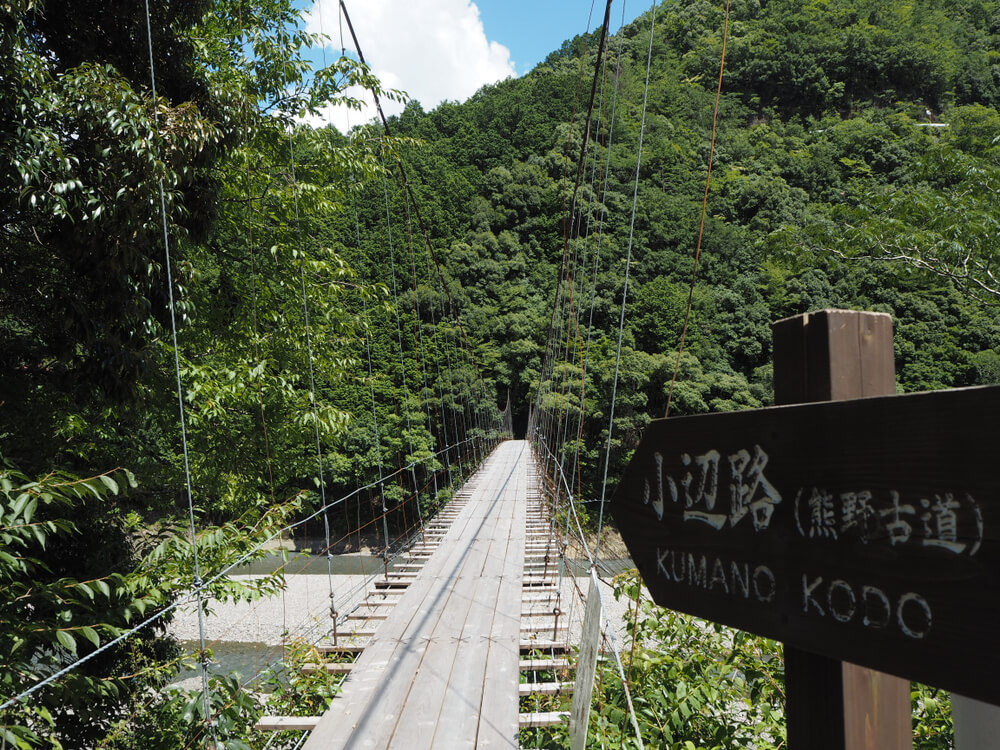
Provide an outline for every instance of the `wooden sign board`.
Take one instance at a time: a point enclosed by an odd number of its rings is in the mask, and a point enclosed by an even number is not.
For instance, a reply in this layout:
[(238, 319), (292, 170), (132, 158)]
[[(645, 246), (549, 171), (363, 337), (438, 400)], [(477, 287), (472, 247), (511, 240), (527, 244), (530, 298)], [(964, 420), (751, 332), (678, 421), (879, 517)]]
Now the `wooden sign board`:
[(648, 426), (611, 505), (624, 540), (657, 604), (782, 641), (805, 650), (941, 687), (1000, 705), (1000, 652), (994, 642), (1000, 619), (1000, 386), (810, 404), (656, 420)]

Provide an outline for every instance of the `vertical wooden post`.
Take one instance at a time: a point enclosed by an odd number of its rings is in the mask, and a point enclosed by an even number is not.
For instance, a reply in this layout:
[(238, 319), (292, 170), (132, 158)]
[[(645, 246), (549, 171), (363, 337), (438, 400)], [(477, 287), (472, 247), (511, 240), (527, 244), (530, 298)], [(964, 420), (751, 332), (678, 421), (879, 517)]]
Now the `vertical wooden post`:
[[(789, 750), (912, 750), (910, 684), (903, 679), (785, 646), (786, 709)], [(774, 398), (777, 405), (889, 395), (896, 393), (891, 318), (889, 314), (839, 310), (826, 310), (777, 321), (773, 326)]]
[(571, 750), (582, 750), (586, 747), (594, 680), (600, 643), (601, 627), (601, 605), (596, 570), (591, 568), (591, 579), (588, 591), (576, 670), (576, 676), (570, 716), (569, 736)]
[(1000, 735), (1000, 706), (993, 705), (952, 693), (951, 696), (954, 725), (954, 745), (956, 750), (981, 750), (985, 748), (995, 747)]

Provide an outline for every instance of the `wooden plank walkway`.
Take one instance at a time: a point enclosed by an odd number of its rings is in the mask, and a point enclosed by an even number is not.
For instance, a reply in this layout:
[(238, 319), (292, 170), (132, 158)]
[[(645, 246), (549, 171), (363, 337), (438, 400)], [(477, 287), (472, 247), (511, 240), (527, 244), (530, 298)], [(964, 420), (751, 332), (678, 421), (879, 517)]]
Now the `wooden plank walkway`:
[(527, 477), (530, 452), (525, 441), (506, 441), (493, 452), (475, 478), (473, 494), (419, 574), (408, 587), (352, 667), (341, 694), (323, 716), (305, 744), (303, 750), (465, 748), (518, 748), (518, 697), (521, 600), (526, 527)]

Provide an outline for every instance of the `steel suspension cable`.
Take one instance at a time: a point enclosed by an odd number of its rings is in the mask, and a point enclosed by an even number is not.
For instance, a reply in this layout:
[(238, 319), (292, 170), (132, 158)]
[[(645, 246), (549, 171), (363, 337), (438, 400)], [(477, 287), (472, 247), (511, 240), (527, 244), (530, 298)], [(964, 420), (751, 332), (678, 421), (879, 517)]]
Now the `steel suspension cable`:
[(633, 199), (627, 248), (625, 274), (619, 320), (619, 326), (608, 430), (600, 502), (597, 545), (599, 549), (606, 499), (607, 479), (610, 461), (612, 437), (619, 376), (627, 298), (630, 275), (640, 175), (647, 109), (649, 84), (656, 15), (656, 4), (654, 0), (651, 9), (650, 33), (641, 113), (638, 149), (633, 191)]
[[(383, 169), (382, 177), (387, 239), (389, 247), (390, 264), (392, 275), (393, 309), (397, 332), (397, 338), (400, 360), (400, 377), (404, 395), (403, 406), (404, 417), (407, 427), (407, 443), (412, 458), (414, 450), (409, 404), (409, 389), (406, 375), (405, 354), (402, 339), (402, 328), (399, 315), (399, 300), (395, 269), (394, 244), (392, 236), (391, 219), (387, 181), (384, 172), (384, 161), (381, 161)], [(386, 575), (388, 575), (389, 539), (387, 518), (388, 514), (384, 484), (380, 484), (383, 535), (385, 543), (383, 554)], [(423, 519), (420, 504), (420, 487), (416, 474), (416, 462), (412, 461), (409, 465), (420, 530), (423, 531)], [(340, 19), (346, 18), (350, 28), (350, 21), (346, 14), (346, 7), (341, 3)], [(405, 491), (401, 486), (403, 498), (401, 502), (405, 521)], [(371, 365), (370, 345), (368, 343), (369, 371), (372, 372)], [(372, 95), (378, 107), (378, 95), (373, 91)], [(373, 415), (375, 410), (374, 391), (372, 391)], [(343, 52), (343, 35), (341, 26), (341, 44)], [(360, 230), (358, 230), (358, 241), (360, 249)], [(380, 475), (383, 473), (380, 457)], [(434, 480), (436, 489), (436, 474)]]
[[(379, 430), (374, 380), (375, 380), (373, 364), (371, 341), (370, 321), (366, 297), (362, 292), (362, 301), (365, 331), (365, 340), (367, 367), (374, 433), (374, 445), (377, 463), (379, 492), (383, 499), (382, 508), (385, 513), (384, 492), (384, 469), (381, 440)], [(354, 208), (355, 225), (360, 263), (362, 254), (360, 228), (356, 204)], [(360, 528), (358, 532), (359, 542), (359, 556), (361, 547)], [(360, 496), (359, 498), (359, 514), (360, 512)]]
[[(373, 443), (377, 468), (379, 493), (384, 497), (384, 478), (385, 472), (377, 411), (371, 340), (371, 324), (364, 287), (365, 283), (364, 257), (356, 195), (352, 192), (352, 209), (355, 227), (355, 239), (357, 247), (359, 271), (362, 290), (361, 294), (363, 322), (365, 333), (365, 345), (369, 390), (373, 423)], [(364, 575), (364, 566), (361, 556), (362, 541), (361, 506), (361, 494), (359, 490), (356, 507), (356, 523), (358, 558), (360, 574)], [(338, 20), (340, 36), (341, 56), (345, 55), (342, 21), (338, 12)], [(327, 114), (328, 125), (332, 124), (333, 116), (332, 103), (328, 101)], [(350, 533), (349, 509), (345, 501), (345, 518), (349, 537)], [(322, 2), (317, 6), (319, 14), (321, 35), (323, 33)], [(333, 640), (335, 645), (337, 641), (337, 620), (334, 616)], [(326, 65), (326, 49), (325, 44), (322, 49), (324, 68)], [(350, 115), (348, 111), (347, 120), (347, 130), (350, 130)], [(345, 600), (351, 595), (347, 592)]]
[[(404, 353), (399, 315), (399, 306), (397, 290), (391, 222), (387, 182), (384, 173), (382, 177), (386, 219), (386, 228), (391, 272), (393, 297), (394, 301), (393, 310), (395, 319), (399, 354), (400, 358), (400, 374), (403, 391), (403, 409), (407, 430), (407, 438), (411, 459), (414, 453), (409, 408), (409, 393), (406, 375)], [(388, 549), (389, 541), (386, 515), (388, 511), (384, 491), (382, 497), (383, 524), (386, 546), (384, 552), (385, 559), (388, 560)], [(412, 477), (414, 492), (418, 492), (415, 466), (411, 462)], [(388, 575), (388, 567), (385, 574)]]
[[(561, 485), (557, 480), (557, 472), (563, 472), (567, 449), (565, 441), (569, 434), (572, 411), (570, 407), (571, 382), (571, 364), (575, 365), (578, 356), (582, 371), (583, 363), (583, 345), (575, 299), (576, 273), (580, 243), (579, 225), (582, 221), (582, 210), (577, 211), (586, 164), (598, 82), (603, 79), (601, 71), (607, 69), (604, 54), (606, 40), (609, 29), (612, 0), (607, 0), (592, 82), (569, 216), (569, 235), (573, 235), (573, 253), (569, 253), (568, 236), (564, 231), (564, 248), (563, 267), (553, 311), (553, 321), (558, 317), (558, 324), (554, 328), (558, 350), (564, 350), (559, 405), (560, 416), (556, 419), (554, 436), (550, 430), (550, 438), (554, 438), (552, 466), (555, 493), (553, 501), (554, 508), (552, 521), (554, 525), (560, 503)], [(579, 454), (579, 438), (582, 428), (585, 393), (585, 382), (581, 382), (580, 417), (574, 454)], [(573, 503), (572, 488), (567, 486), (567, 504)], [(560, 298), (564, 311), (568, 303), (568, 313), (556, 315), (556, 311), (560, 306)], [(562, 345), (564, 319), (569, 321), (565, 333), (565, 349)], [(568, 539), (569, 513), (567, 513), (565, 534)], [(574, 349), (573, 362), (570, 362), (570, 349)], [(566, 291), (561, 293), (564, 277)], [(559, 581), (561, 585), (562, 571), (560, 567)], [(550, 335), (554, 331), (550, 325)]]
[[(579, 469), (579, 449), (581, 443), (585, 412), (586, 378), (589, 365), (589, 358), (593, 332), (593, 317), (596, 300), (597, 282), (606, 213), (606, 206), (602, 198), (606, 193), (609, 178), (611, 150), (614, 142), (614, 129), (616, 116), (624, 38), (623, 34), (619, 33), (618, 53), (615, 67), (609, 130), (604, 144), (606, 155), (603, 174), (596, 196), (599, 211), (597, 223), (598, 235), (594, 256), (594, 270), (591, 282), (586, 344), (582, 359), (581, 380), (581, 401), (583, 405), (578, 426), (578, 440), (574, 460), (573, 474)], [(606, 78), (602, 96), (602, 109), (606, 104)], [(625, 24), (625, 5), (623, 1), (621, 27)], [(587, 236), (589, 240), (590, 229), (588, 216)], [(598, 161), (595, 155), (594, 166), (596, 172)], [(583, 279), (581, 279), (581, 298), (583, 294)]]
[[(188, 510), (189, 532), (192, 550), (193, 574), (198, 615), (202, 692), (202, 700), (205, 719), (214, 743), (218, 742), (210, 701), (201, 573), (196, 531), (183, 388), (181, 373), (171, 261), (169, 234), (163, 177), (158, 182), (164, 249), (165, 267), (171, 326), (179, 416)], [(159, 136), (159, 118), (154, 55), (149, 0), (145, 0), (144, 5), (147, 36), (154, 124)]]
[[(422, 328), (419, 312), (418, 284), (412, 234), (412, 226), (410, 214), (408, 196), (404, 195), (404, 204), (407, 233), (407, 246), (409, 252), (413, 298), (414, 331), (419, 367), (418, 376), (422, 375), (422, 381), (418, 381), (419, 391), (418, 401), (423, 400), (426, 412), (428, 431), (433, 441), (435, 436), (429, 400), (424, 397), (424, 391), (427, 387), (427, 381), (426, 358), (424, 348)], [(438, 493), (437, 472), (432, 470), (432, 475), (434, 490), (434, 501), (437, 502)], [(418, 513), (420, 508), (418, 499)]]
[[(409, 197), (418, 226), (423, 236), (425, 246), (432, 260), (440, 280), (442, 288), (448, 300), (450, 311), (462, 340), (468, 343), (468, 338), (457, 312), (457, 308), (452, 297), (445, 280), (441, 263), (430, 240), (429, 232), (407, 174), (405, 166), (400, 158), (395, 163), (404, 190)], [(347, 24), (359, 61), (367, 66), (360, 44), (344, 0), (339, 0), (340, 11), (344, 20)], [(386, 137), (391, 135), (391, 129), (377, 93), (372, 92), (372, 97)], [(473, 357), (473, 367), (477, 377), (481, 379), (481, 375)]]
[[(563, 238), (564, 242), (562, 266), (550, 321), (548, 340), (561, 342), (562, 316), (558, 317), (559, 325), (557, 330), (555, 323), (560, 305), (560, 300), (565, 296), (562, 291), (562, 282), (564, 278), (570, 283), (569, 292), (572, 307), (572, 286), (570, 270), (569, 238), (575, 225), (576, 207), (587, 152), (599, 71), (610, 19), (610, 11), (613, 0), (607, 0), (595, 68), (594, 78), (591, 88), (580, 155), (578, 162), (570, 210), (566, 212), (565, 193), (563, 200)], [(571, 122), (575, 123), (576, 113), (583, 73), (584, 62), (581, 57), (580, 73), (577, 83), (577, 93), (571, 118)], [(560, 399), (565, 398), (565, 371)], [(543, 362), (542, 377), (548, 369)], [(567, 140), (566, 153), (567, 164), (569, 143)], [(561, 344), (557, 344), (557, 352), (562, 349)], [(592, 1), (591, 8), (591, 16), (594, 5)], [(587, 26), (589, 32), (590, 17)], [(564, 179), (567, 174), (564, 167)]]
[[(562, 191), (562, 210), (563, 252), (559, 275), (555, 292), (547, 337), (547, 349), (540, 373), (540, 385), (545, 379), (550, 363), (554, 374), (555, 360), (550, 357), (553, 346), (557, 358), (561, 347), (562, 316), (558, 316), (559, 324), (557, 330), (556, 323), (562, 295), (562, 280), (569, 277), (568, 265), (569, 259), (569, 238), (572, 233), (572, 224), (579, 184), (580, 172), (578, 163), (577, 176), (570, 204), (573, 208), (567, 210), (565, 190)], [(563, 171), (562, 180), (567, 183), (572, 130), (575, 125), (582, 87), (585, 61), (581, 55), (576, 87), (570, 119), (570, 128), (564, 148)], [(546, 434), (548, 439), (552, 439), (551, 428), (555, 418), (553, 414), (549, 414), (546, 419)], [(592, 0), (585, 33), (589, 32), (596, 0)], [(593, 90), (586, 120), (588, 133), (593, 102)], [(581, 153), (586, 149), (588, 139), (585, 135), (581, 143)], [(605, 27), (602, 27), (601, 44), (603, 48)], [(544, 474), (548, 474), (548, 463)], [(613, 0), (607, 0), (609, 5)]]
[[(435, 319), (434, 306), (431, 304), (431, 313), (433, 337), (437, 354), (435, 361), (438, 376), (437, 381), (439, 398), (441, 403), (441, 413), (442, 423), (445, 435), (445, 444), (449, 446), (447, 434), (447, 423), (441, 373), (441, 352), (443, 348), (440, 341), (442, 333)], [(450, 410), (452, 418), (455, 439), (458, 440), (457, 420), (454, 405)], [(451, 471), (450, 453), (446, 451), (445, 456), (448, 463), (449, 485), (453, 488), (454, 482)], [(449, 362), (447, 369), (449, 385), (449, 394), (454, 396), (453, 381)], [(431, 261), (428, 255), (426, 262), (429, 281), (433, 279), (434, 275), (430, 267)], [(461, 464), (459, 464), (459, 471), (461, 477)], [(432, 289), (434, 283), (431, 281)]]
[[(586, 409), (586, 364), (582, 344), (579, 352), (580, 362), (580, 407), (578, 411), (572, 466), (569, 476), (577, 480), (576, 497), (578, 502), (582, 495), (582, 470), (578, 474), (580, 448)], [(593, 208), (592, 204), (587, 207), (581, 207), (581, 212), (586, 209), (587, 215), (586, 227), (583, 237), (583, 251), (580, 263), (584, 270), (580, 277), (580, 284), (577, 296), (582, 299), (586, 280), (587, 258)], [(607, 57), (606, 56), (602, 68), (601, 110), (596, 129), (599, 131), (603, 123), (606, 95)], [(592, 163), (590, 183), (590, 195), (592, 202), (596, 194), (594, 187), (597, 182), (597, 169), (599, 161), (595, 153)], [(568, 512), (564, 524), (562, 547), (564, 556), (569, 545), (570, 533), (570, 515)], [(557, 589), (561, 592), (563, 573), (568, 564), (564, 559), (564, 564), (559, 567), (559, 577)], [(578, 233), (575, 241), (578, 247), (581, 240)], [(569, 425), (569, 412), (567, 408), (567, 436)], [(576, 267), (576, 259), (574, 255), (574, 270)], [(579, 337), (579, 325), (577, 321), (577, 329)], [(590, 334), (588, 329), (588, 346)]]
[[(299, 264), (309, 371), (310, 397), (313, 414), (320, 487), (321, 505), (326, 507), (325, 481), (315, 384), (314, 367), (304, 262), (304, 253), (301, 222), (299, 214), (298, 191), (296, 178), (294, 144), (294, 127), (289, 132), (290, 165), (297, 240), (300, 254)], [(328, 512), (323, 512), (323, 521), (329, 604), (329, 611), (334, 642), (337, 640), (337, 621), (338, 617), (333, 580), (333, 557), (329, 516)], [(320, 33), (324, 34), (322, 7), (320, 2), (319, 7)], [(325, 44), (322, 49), (322, 60), (324, 69), (327, 65)], [(331, 105), (327, 101), (328, 118), (332, 116)]]
[(684, 319), (673, 376), (670, 383), (664, 417), (669, 417), (675, 385), (678, 377), (683, 349), (685, 344), (693, 301), (693, 297), (698, 271), (707, 212), (707, 205), (713, 167), (717, 129), (718, 114), (721, 97), (730, 17), (730, 0), (726, 0), (722, 47), (717, 88), (713, 112), (709, 158), (694, 261)]
[[(558, 287), (553, 309), (553, 319), (550, 325), (550, 333), (546, 356), (547, 364), (543, 365), (539, 389), (536, 399), (536, 409), (531, 418), (536, 430), (539, 418), (548, 423), (550, 427), (543, 427), (543, 433), (547, 435), (546, 450), (562, 482), (555, 482), (554, 492), (559, 493), (565, 486), (567, 506), (567, 516), (571, 515), (576, 519), (577, 531), (585, 549), (587, 547), (573, 499), (573, 493), (562, 467), (563, 461), (556, 456), (554, 452), (565, 452), (560, 444), (559, 436), (564, 429), (565, 418), (555, 423), (555, 431), (556, 442), (550, 445), (553, 435), (553, 421), (555, 414), (547, 414), (552, 409), (542, 409), (544, 394), (551, 391), (551, 386), (546, 385), (546, 373), (554, 371), (555, 362), (562, 358), (564, 368), (568, 370), (568, 351), (571, 344), (568, 334), (566, 338), (566, 355), (559, 358), (562, 348), (562, 315), (558, 325), (555, 324), (556, 312), (560, 305), (560, 296), (565, 310), (566, 296), (572, 298), (573, 290), (571, 286), (565, 292), (561, 292)], [(644, 132), (651, 55), (654, 27), (650, 28), (650, 48), (647, 54), (647, 68), (637, 162), (628, 251), (626, 263), (626, 276), (622, 302), (623, 308), (619, 328), (619, 339), (616, 360), (616, 369), (612, 402), (611, 428), (609, 426), (609, 452), (613, 420), (613, 410), (617, 392), (617, 383), (624, 323), (623, 319), (628, 287), (628, 275), (631, 259), (631, 252), (633, 243), (639, 172), (641, 165), (642, 143)], [(628, 682), (616, 647), (615, 656), (629, 708), (629, 712), (639, 745), (642, 746), (641, 734), (632, 701)], [(585, 357), (589, 355), (589, 344), (593, 326), (593, 304), (596, 297), (596, 278), (599, 260), (599, 252), (595, 261), (594, 280), (594, 290), (592, 294), (587, 351), (585, 356), (581, 345), (579, 353), (582, 373), (581, 377), (585, 378), (584, 364)], [(567, 265), (569, 253), (564, 253), (564, 267), (565, 277), (569, 285), (576, 285)], [(606, 488), (607, 466), (606, 461), (601, 503), (601, 510), (603, 515)], [(563, 387), (559, 407), (568, 413), (569, 407), (565, 400), (565, 387)], [(575, 317), (575, 331), (579, 341), (579, 320)], [(596, 560), (588, 552), (592, 571), (596, 565)], [(579, 436), (582, 429), (582, 414), (578, 431), (577, 452), (579, 449)], [(575, 304), (571, 301), (569, 307), (571, 313), (575, 313)], [(584, 169), (582, 158), (577, 171)], [(585, 393), (581, 388), (581, 408)], [(652, 16), (655, 22), (655, 2)], [(575, 227), (577, 220), (575, 215), (572, 221)], [(567, 517), (567, 533), (569, 528), (569, 517)], [(595, 86), (598, 73), (595, 69)], [(557, 502), (554, 507), (554, 512), (559, 507)], [(607, 155), (610, 163), (610, 147)], [(576, 257), (575, 251), (573, 261), (575, 267)], [(604, 524), (602, 515), (599, 524)], [(600, 525), (599, 526), (598, 542), (600, 538)], [(563, 283), (560, 277), (560, 288)]]
[[(305, 253), (299, 205), (294, 142), (294, 128), (289, 133), (289, 157), (296, 239), (299, 256), (299, 273), (301, 289), (305, 339), (310, 390), (309, 396), (314, 428), (318, 477), (321, 506), (327, 508), (324, 460), (321, 437), (319, 411), (316, 392), (314, 359), (305, 268)], [(329, 608), (332, 620), (336, 622), (335, 594), (333, 584), (333, 557), (331, 549), (329, 513), (325, 509), (322, 515), (326, 549)]]

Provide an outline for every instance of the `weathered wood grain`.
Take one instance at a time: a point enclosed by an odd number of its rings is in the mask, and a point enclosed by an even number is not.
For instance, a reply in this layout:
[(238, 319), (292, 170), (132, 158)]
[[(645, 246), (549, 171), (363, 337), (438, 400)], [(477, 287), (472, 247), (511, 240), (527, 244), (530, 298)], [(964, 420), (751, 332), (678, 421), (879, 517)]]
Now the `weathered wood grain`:
[(310, 731), (314, 729), (318, 723), (320, 717), (271, 716), (262, 716), (255, 725), (255, 729), (259, 731)]
[[(470, 497), (435, 550), (359, 657), (339, 696), (304, 746), (308, 750), (332, 748), (373, 748), (492, 747), (517, 748), (517, 699), (519, 627), (527, 450), (523, 442), (500, 445), (478, 476)], [(510, 665), (507, 670), (497, 668), (496, 640), (507, 639)], [(495, 728), (495, 733), (481, 737), (483, 725)]]
[[(790, 747), (822, 750), (911, 750), (912, 742), (909, 680), (801, 650), (791, 645), (784, 644), (787, 734)], [(781, 320), (773, 325), (776, 405), (893, 395), (895, 391), (895, 369), (891, 318), (888, 314), (839, 310), (827, 310)]]
[[(1000, 666), (1000, 652), (988, 646), (1000, 611), (1000, 472), (996, 471), (995, 425), (1000, 413), (1000, 387), (987, 387), (656, 420), (648, 427), (616, 494), (613, 510), (629, 549), (655, 599), (663, 605), (774, 638), (815, 653), (949, 689), (987, 702), (1000, 703), (1000, 684), (992, 678)], [(861, 332), (858, 347), (883, 334)], [(843, 384), (828, 383), (830, 393), (842, 393)], [(855, 377), (874, 379), (862, 370)]]

